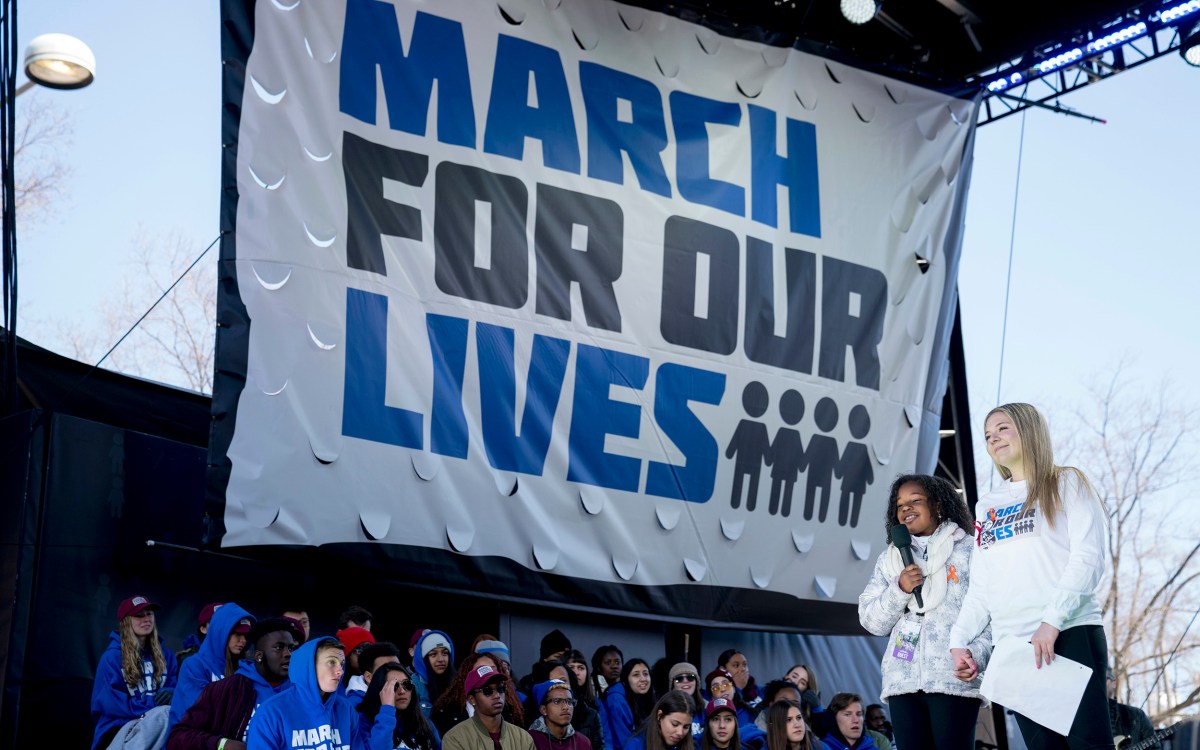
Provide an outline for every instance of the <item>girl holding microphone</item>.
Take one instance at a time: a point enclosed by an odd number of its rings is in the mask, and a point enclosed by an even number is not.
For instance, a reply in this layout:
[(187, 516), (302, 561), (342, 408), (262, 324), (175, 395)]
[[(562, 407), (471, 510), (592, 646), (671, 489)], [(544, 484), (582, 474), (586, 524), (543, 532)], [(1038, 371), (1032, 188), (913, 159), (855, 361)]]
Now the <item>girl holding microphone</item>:
[[(974, 524), (965, 503), (949, 481), (929, 475), (910, 474), (898, 477), (892, 484), (884, 522), (889, 542), (879, 557), (872, 577), (859, 599), (860, 622), (871, 634), (891, 637), (882, 659), (883, 689), (881, 699), (889, 704), (897, 747), (934, 750), (972, 750), (980, 704), (978, 675), (972, 674), (966, 682), (955, 679), (950, 651), (950, 631), (956, 620), (974, 574), (970, 561), (974, 544)], [(991, 648), (990, 631), (984, 626), (969, 643), (980, 664), (985, 664)], [(912, 564), (906, 564), (897, 545), (910, 548)]]

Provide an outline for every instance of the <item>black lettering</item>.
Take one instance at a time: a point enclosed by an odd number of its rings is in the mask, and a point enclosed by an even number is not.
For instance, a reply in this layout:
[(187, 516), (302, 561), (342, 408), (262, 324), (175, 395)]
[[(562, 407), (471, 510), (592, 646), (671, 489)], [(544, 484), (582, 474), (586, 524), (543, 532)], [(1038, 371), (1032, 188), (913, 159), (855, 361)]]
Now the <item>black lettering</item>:
[(790, 247), (785, 249), (785, 266), (787, 305), (785, 333), (782, 337), (775, 335), (775, 299), (771, 243), (749, 236), (747, 242), (746, 314), (745, 319), (745, 346), (747, 357), (756, 362), (797, 372), (811, 373), (815, 347), (816, 255)]
[[(570, 291), (572, 282), (578, 282), (585, 319), (590, 327), (621, 332), (621, 317), (613, 285), (623, 271), (623, 214), (618, 204), (610, 200), (541, 184), (537, 188), (537, 213), (534, 244), (537, 261), (537, 313), (564, 320), (571, 320)], [(586, 248), (576, 250), (571, 244), (574, 225), (581, 225), (587, 228)]]
[[(880, 385), (880, 368), (878, 345), (882, 339), (887, 303), (887, 278), (878, 270), (836, 259), (825, 257), (823, 262), (821, 347), (818, 376), (838, 381), (845, 381), (846, 346), (850, 348), (854, 358), (857, 385), (878, 390)], [(857, 314), (851, 314), (851, 294), (858, 295)]]
[(386, 276), (386, 268), (382, 248), (382, 235), (418, 240), (422, 238), (421, 211), (415, 207), (389, 201), (384, 197), (383, 178), (414, 186), (423, 186), (428, 173), (428, 156), (381, 145), (347, 132), (343, 140), (343, 163), (348, 209), (347, 250), (347, 265), (352, 268), (364, 270)]
[[(524, 305), (528, 296), (528, 245), (526, 237), (527, 189), (518, 177), (496, 174), (476, 167), (443, 162), (436, 169), (436, 211), (434, 227), (435, 281), (440, 290), (453, 296), (515, 309)], [(475, 230), (476, 200), (490, 204), (491, 229), (490, 268), (476, 266)]]
[[(736, 347), (739, 303), (739, 243), (735, 234), (727, 229), (673, 215), (665, 225), (660, 332), (667, 342), (721, 355), (731, 354)], [(710, 258), (707, 294), (707, 315), (701, 318), (695, 314), (698, 258), (701, 253)]]

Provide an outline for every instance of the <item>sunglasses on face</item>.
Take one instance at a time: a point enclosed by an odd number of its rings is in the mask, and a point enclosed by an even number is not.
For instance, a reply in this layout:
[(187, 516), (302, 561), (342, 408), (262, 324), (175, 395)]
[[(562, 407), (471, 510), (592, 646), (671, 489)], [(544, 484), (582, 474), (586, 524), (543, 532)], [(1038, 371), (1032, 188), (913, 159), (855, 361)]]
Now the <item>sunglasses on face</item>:
[(474, 691), (486, 697), (490, 697), (496, 693), (505, 694), (504, 685), (486, 685)]
[(405, 692), (412, 692), (414, 688), (414, 683), (410, 680), (406, 679), (400, 681), (396, 683), (396, 688), (404, 691)]
[(686, 681), (693, 682), (697, 680), (697, 675), (692, 673), (685, 673), (677, 675), (673, 678), (673, 682), (677, 683)]

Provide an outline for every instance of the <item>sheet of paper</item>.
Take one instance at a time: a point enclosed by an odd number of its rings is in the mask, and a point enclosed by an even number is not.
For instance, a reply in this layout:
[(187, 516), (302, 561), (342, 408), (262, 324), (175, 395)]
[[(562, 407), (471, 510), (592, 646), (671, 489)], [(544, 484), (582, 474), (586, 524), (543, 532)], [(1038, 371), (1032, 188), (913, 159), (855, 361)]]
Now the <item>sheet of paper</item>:
[(997, 643), (989, 660), (981, 686), (981, 694), (989, 700), (1000, 704), (1061, 735), (1068, 734), (1079, 706), (1086, 685), (1093, 671), (1090, 667), (1057, 655), (1051, 664), (1036, 668), (1032, 644), (1022, 638), (1010, 637)]

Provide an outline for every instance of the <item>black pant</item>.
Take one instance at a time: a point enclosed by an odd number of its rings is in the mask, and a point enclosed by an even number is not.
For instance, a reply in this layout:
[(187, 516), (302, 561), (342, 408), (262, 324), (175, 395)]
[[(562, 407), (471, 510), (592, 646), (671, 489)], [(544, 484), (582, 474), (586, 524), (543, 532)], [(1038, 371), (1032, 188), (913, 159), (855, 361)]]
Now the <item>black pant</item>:
[(1069, 628), (1059, 633), (1053, 650), (1057, 654), (1091, 667), (1093, 671), (1087, 684), (1068, 736), (1064, 737), (1030, 720), (1018, 713), (1013, 713), (1029, 750), (1089, 750), (1114, 748), (1105, 683), (1105, 674), (1107, 662), (1107, 645), (1102, 625), (1088, 625)]
[(902, 750), (974, 750), (975, 732), (981, 701), (975, 698), (932, 693), (919, 692), (888, 697), (888, 702), (896, 746)]

